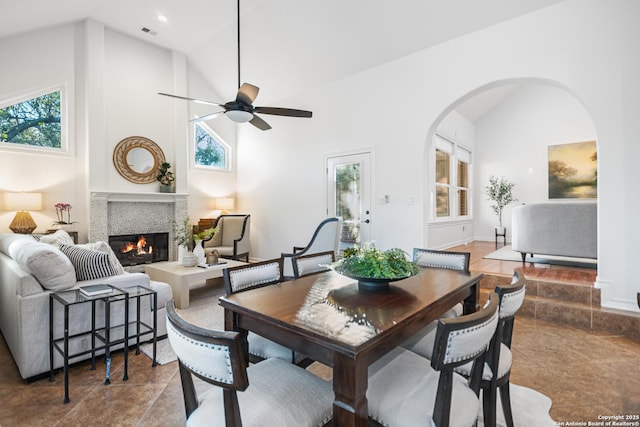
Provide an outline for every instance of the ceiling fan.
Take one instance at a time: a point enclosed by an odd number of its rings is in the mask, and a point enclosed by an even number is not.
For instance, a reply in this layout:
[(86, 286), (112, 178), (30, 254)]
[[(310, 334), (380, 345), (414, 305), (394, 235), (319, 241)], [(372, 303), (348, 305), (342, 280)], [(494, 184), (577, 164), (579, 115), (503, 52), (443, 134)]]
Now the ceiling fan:
[(240, 123), (248, 122), (260, 129), (264, 131), (271, 129), (270, 125), (255, 113), (294, 117), (311, 118), (313, 112), (304, 110), (286, 108), (253, 106), (253, 102), (257, 96), (259, 91), (259, 87), (246, 83), (240, 84), (240, 0), (237, 0), (237, 34), (238, 92), (235, 100), (224, 103), (203, 100), (160, 92), (159, 95), (166, 96), (189, 101), (222, 107), (225, 110), (216, 112), (191, 120), (195, 122), (203, 121), (212, 119), (222, 114), (226, 115), (229, 119), (235, 122)]

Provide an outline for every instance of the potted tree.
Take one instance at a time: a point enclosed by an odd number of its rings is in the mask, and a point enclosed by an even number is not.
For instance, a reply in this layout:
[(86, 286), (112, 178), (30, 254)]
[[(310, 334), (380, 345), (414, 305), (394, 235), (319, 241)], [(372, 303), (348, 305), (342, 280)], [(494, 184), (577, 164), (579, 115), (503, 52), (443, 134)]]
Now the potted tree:
[(489, 185), (485, 187), (485, 192), (489, 200), (493, 202), (491, 208), (498, 217), (499, 221), (499, 225), (496, 228), (496, 236), (505, 236), (506, 230), (502, 223), (502, 216), (504, 208), (511, 203), (512, 203), (518, 200), (513, 197), (513, 188), (515, 184), (511, 182), (504, 177), (499, 178), (492, 175), (489, 179)]

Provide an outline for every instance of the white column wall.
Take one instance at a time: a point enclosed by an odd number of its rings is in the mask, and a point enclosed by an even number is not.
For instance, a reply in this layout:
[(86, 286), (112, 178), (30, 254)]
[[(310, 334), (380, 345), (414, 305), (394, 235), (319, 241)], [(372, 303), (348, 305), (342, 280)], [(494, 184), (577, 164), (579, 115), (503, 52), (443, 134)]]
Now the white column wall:
[[(592, 119), (599, 144), (600, 259), (598, 285), (603, 288), (603, 305), (636, 310), (634, 300), (638, 285), (630, 266), (640, 257), (640, 248), (626, 242), (637, 240), (639, 231), (632, 214), (640, 208), (640, 196), (628, 186), (640, 181), (640, 171), (631, 155), (638, 153), (632, 144), (638, 133), (638, 99), (640, 92), (634, 76), (640, 75), (640, 59), (637, 54), (640, 29), (636, 24), (640, 3), (629, 0), (606, 2), (594, 0), (570, 0), (443, 44), (323, 87), (287, 101), (286, 105), (314, 110), (312, 120), (272, 119), (274, 129), (264, 134), (245, 126), (239, 130), (239, 165), (238, 190), (246, 210), (251, 212), (255, 226), (253, 255), (268, 258), (298, 243), (295, 238), (309, 233), (325, 213), (323, 155), (373, 146), (376, 150), (375, 200), (382, 194), (391, 194), (392, 204), (374, 207), (372, 227), (379, 247), (399, 246), (407, 250), (414, 246), (427, 245), (423, 238), (427, 167), (425, 151), (436, 126), (457, 100), (488, 84), (511, 79), (543, 79), (565, 88), (581, 102)], [(406, 205), (407, 197), (416, 195), (418, 205)]]

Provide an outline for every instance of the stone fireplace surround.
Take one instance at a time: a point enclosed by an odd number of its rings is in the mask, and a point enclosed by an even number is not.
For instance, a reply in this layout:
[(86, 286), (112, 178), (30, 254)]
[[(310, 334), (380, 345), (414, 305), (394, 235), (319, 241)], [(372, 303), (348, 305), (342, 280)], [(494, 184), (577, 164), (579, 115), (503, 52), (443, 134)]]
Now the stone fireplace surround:
[(169, 232), (169, 260), (176, 260), (178, 256), (177, 246), (173, 241), (172, 221), (181, 222), (188, 214), (188, 195), (172, 193), (134, 193), (112, 192), (92, 192), (90, 203), (90, 224), (88, 234), (89, 241), (108, 241), (109, 235), (156, 233)]

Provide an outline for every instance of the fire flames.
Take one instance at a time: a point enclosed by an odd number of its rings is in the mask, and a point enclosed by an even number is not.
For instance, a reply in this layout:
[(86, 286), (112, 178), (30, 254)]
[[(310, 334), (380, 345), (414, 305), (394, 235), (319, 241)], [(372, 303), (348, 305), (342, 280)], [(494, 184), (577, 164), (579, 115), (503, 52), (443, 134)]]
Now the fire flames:
[(137, 254), (153, 254), (153, 247), (151, 246), (147, 247), (147, 242), (145, 236), (140, 236), (137, 243), (131, 242), (127, 242), (121, 251), (121, 253), (128, 253), (133, 251)]

